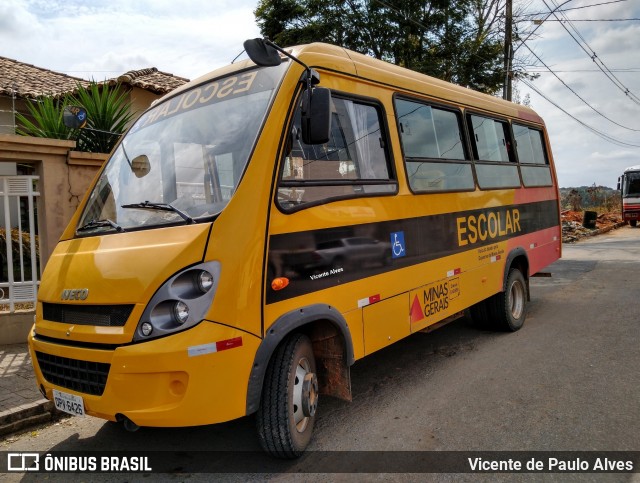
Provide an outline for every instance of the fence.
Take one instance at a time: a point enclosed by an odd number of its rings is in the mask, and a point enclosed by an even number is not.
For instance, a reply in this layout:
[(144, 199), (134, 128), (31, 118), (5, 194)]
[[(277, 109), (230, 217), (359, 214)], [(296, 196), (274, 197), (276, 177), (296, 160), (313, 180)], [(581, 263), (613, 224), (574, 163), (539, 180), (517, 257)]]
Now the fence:
[(36, 198), (40, 195), (38, 188), (39, 176), (0, 176), (0, 220), (4, 228), (0, 228), (0, 237), (4, 236), (5, 247), (0, 249), (1, 264), (0, 269), (0, 311), (13, 313), (17, 310), (32, 310), (35, 306), (40, 275)]

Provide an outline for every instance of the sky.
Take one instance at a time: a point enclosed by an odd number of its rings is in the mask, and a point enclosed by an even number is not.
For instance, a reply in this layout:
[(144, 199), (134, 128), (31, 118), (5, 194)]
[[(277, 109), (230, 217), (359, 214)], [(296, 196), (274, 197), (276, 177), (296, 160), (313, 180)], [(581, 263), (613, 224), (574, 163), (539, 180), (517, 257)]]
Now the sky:
[[(532, 106), (546, 122), (561, 187), (601, 185), (615, 188), (618, 177), (626, 166), (640, 165), (640, 19), (640, 0), (555, 0), (560, 9), (576, 9), (563, 12), (572, 23), (559, 22), (551, 15), (525, 43), (567, 86), (550, 73), (524, 46), (517, 48), (515, 55), (527, 64), (527, 72), (540, 74), (529, 86), (522, 82), (516, 82), (517, 95), (522, 99), (529, 95)], [(258, 4), (256, 0), (38, 0), (0, 0), (0, 55), (40, 67), (82, 78), (99, 80), (115, 77), (127, 71), (153, 67), (165, 72), (192, 79), (231, 62), (242, 50), (243, 40), (260, 36), (253, 12)], [(549, 11), (544, 2), (554, 9), (551, 0), (514, 0), (514, 13), (540, 13)], [(593, 55), (611, 72), (608, 77), (598, 69)], [(529, 22), (520, 25), (520, 32), (528, 32), (537, 27)], [(631, 18), (635, 21), (601, 21)], [(562, 26), (569, 28), (577, 43)], [(580, 23), (579, 19), (600, 20)], [(531, 18), (545, 19), (547, 15), (539, 15)], [(615, 142), (603, 139), (601, 135), (612, 138)]]

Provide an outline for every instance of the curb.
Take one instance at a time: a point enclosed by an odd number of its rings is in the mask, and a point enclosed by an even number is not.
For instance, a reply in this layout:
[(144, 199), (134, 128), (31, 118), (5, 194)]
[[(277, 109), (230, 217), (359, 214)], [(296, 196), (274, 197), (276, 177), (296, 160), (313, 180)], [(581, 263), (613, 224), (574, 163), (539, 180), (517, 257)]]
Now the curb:
[(628, 224), (626, 223), (628, 222), (622, 221), (606, 227), (592, 230), (586, 233), (584, 233), (572, 240), (566, 241), (564, 238), (566, 233), (562, 232), (563, 244), (570, 244), (578, 242), (582, 239), (597, 236), (622, 227)]
[(41, 399), (35, 402), (26, 404), (10, 410), (0, 413), (0, 437), (34, 425), (50, 421), (57, 417), (58, 412), (55, 408), (53, 402), (45, 399)]
[(593, 236), (603, 234), (626, 225), (628, 223), (624, 221), (623, 222), (619, 222), (614, 224), (607, 227), (601, 228), (590, 234), (587, 236)]
[(615, 230), (622, 227), (628, 223), (625, 221), (618, 221), (620, 222), (614, 224), (610, 226), (607, 226), (598, 230), (598, 235), (600, 235), (603, 233), (607, 233), (608, 231)]

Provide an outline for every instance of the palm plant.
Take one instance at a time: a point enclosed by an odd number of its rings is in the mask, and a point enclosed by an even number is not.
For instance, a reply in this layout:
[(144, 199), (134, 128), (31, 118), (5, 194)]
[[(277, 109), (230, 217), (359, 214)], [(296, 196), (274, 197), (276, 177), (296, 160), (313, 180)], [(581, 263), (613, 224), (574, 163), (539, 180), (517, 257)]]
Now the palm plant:
[(109, 153), (132, 119), (134, 114), (131, 109), (131, 105), (126, 92), (122, 91), (119, 84), (113, 87), (103, 84), (101, 85), (92, 80), (86, 88), (79, 86), (72, 99), (71, 103), (78, 104), (85, 108), (87, 112), (87, 129), (80, 130), (77, 140), (78, 150), (90, 152)]
[(34, 100), (36, 101), (27, 105), (29, 116), (20, 113), (16, 113), (16, 117), (19, 123), (16, 129), (17, 134), (27, 136), (40, 137), (58, 139), (75, 139), (76, 135), (75, 130), (71, 130), (64, 125), (62, 105), (67, 104), (66, 98), (41, 97)]
[[(120, 135), (126, 130), (134, 115), (126, 92), (121, 89), (120, 85), (111, 86), (91, 81), (87, 87), (78, 84), (75, 93), (61, 97), (42, 97), (32, 104), (28, 104), (29, 116), (18, 113), (16, 117), (20, 125), (15, 131), (20, 135), (58, 139), (69, 139), (76, 140), (78, 151), (101, 153), (109, 153), (117, 142)], [(70, 129), (63, 124), (63, 112), (64, 106), (74, 104), (81, 105), (87, 112), (88, 123), (85, 129)]]

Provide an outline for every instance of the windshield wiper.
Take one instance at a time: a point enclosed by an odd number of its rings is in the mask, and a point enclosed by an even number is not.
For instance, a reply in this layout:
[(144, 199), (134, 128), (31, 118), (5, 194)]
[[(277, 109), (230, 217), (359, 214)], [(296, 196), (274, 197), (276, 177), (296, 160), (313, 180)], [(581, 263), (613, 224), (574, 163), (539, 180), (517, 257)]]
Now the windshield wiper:
[(114, 229), (118, 232), (125, 232), (124, 228), (109, 219), (95, 220), (91, 220), (82, 226), (76, 229), (76, 232), (86, 231), (92, 229), (100, 227), (110, 227)]
[(173, 212), (177, 214), (182, 218), (189, 224), (194, 223), (194, 219), (179, 209), (175, 207), (169, 203), (156, 203), (147, 201), (143, 201), (145, 202), (121, 205), (122, 208), (147, 209), (166, 211)]

